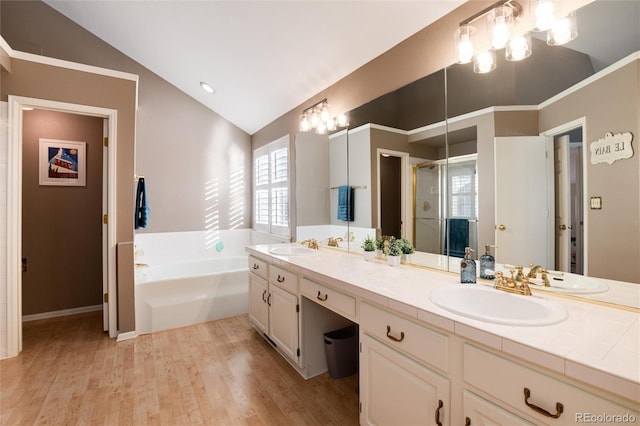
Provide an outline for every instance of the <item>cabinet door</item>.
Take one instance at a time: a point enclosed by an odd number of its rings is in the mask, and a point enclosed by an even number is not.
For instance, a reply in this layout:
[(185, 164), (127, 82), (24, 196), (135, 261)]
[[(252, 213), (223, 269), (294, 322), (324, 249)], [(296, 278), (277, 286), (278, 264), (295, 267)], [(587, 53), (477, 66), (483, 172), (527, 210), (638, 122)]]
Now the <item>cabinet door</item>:
[(533, 424), (515, 415), (500, 407), (489, 402), (465, 389), (463, 398), (464, 412), (466, 422), (465, 425), (476, 426), (496, 426), (531, 425)]
[(364, 425), (429, 425), (436, 424), (436, 417), (442, 425), (449, 424), (449, 391), (450, 385), (447, 379), (365, 334), (361, 334), (360, 375), (360, 385), (362, 409), (360, 423)]
[(269, 335), (279, 348), (283, 352), (293, 360), (297, 362), (298, 358), (298, 297), (286, 291), (271, 283), (270, 288), (269, 329)]
[(269, 308), (267, 303), (268, 297), (268, 283), (265, 279), (261, 278), (251, 272), (249, 275), (249, 317), (254, 324), (261, 332), (266, 333), (268, 330)]

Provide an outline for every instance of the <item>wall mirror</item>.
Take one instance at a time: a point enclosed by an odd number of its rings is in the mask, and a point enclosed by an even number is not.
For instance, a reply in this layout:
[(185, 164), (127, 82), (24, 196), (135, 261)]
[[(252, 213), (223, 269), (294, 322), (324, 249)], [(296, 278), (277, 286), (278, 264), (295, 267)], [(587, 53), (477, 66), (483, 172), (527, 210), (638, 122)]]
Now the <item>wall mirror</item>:
[[(331, 187), (344, 184), (362, 187), (355, 190), (357, 221), (336, 224), (350, 229), (337, 228), (333, 235), (356, 235), (348, 249), (359, 250), (361, 239), (369, 233), (395, 234), (399, 215), (401, 235), (409, 237), (418, 250), (410, 261), (423, 266), (458, 271), (461, 245), (474, 247), (478, 258), (488, 243), (499, 246), (494, 250), (498, 262), (527, 265), (533, 263), (599, 278), (640, 283), (640, 265), (627, 259), (640, 259), (640, 206), (638, 137), (640, 132), (638, 90), (640, 35), (637, 23), (640, 16), (639, 2), (597, 0), (577, 10), (579, 36), (567, 45), (551, 47), (534, 35), (533, 55), (519, 63), (498, 59), (497, 68), (489, 74), (474, 74), (470, 65), (453, 65), (350, 111), (350, 129), (326, 138), (325, 143), (335, 147), (324, 189), (328, 225), (336, 212)], [(634, 157), (612, 163), (591, 164), (590, 144), (609, 133), (632, 132)], [(640, 308), (640, 286), (631, 284), (612, 299), (607, 291), (579, 296)], [(564, 158), (566, 174), (556, 173), (554, 162), (533, 162), (531, 152), (519, 148), (514, 151), (528, 154), (517, 160), (507, 148), (521, 144), (554, 153), (552, 158)], [(503, 206), (525, 222), (507, 224), (499, 209)], [(521, 225), (534, 231), (528, 237), (512, 231)], [(591, 197), (601, 200), (601, 209), (591, 209)], [(568, 197), (557, 195), (564, 177), (565, 186)], [(386, 216), (396, 223), (395, 229), (384, 226)], [(537, 217), (534, 208), (543, 206), (544, 218)], [(384, 192), (387, 182), (401, 190)], [(555, 211), (566, 200), (564, 209), (566, 218)], [(380, 202), (382, 198), (396, 195), (395, 201)], [(305, 218), (298, 210), (298, 225)], [(385, 211), (390, 203), (397, 212)], [(312, 210), (313, 200), (305, 207)]]

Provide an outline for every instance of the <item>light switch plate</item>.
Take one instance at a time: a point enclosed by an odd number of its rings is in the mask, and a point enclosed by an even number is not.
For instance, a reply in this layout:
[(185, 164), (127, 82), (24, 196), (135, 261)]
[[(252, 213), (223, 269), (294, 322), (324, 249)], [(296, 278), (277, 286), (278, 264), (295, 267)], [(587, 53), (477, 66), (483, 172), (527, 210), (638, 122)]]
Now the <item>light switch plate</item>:
[(590, 208), (595, 210), (596, 209), (602, 209), (602, 198), (598, 196), (599, 197), (591, 197), (590, 200)]

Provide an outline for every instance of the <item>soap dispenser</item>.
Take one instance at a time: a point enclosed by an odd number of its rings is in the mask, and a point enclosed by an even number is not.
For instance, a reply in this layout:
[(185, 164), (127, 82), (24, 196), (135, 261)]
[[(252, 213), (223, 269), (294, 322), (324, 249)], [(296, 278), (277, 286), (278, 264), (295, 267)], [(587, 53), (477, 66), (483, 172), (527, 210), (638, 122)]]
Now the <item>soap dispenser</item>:
[(495, 245), (485, 245), (485, 252), (480, 258), (480, 277), (486, 279), (495, 279), (494, 273), (495, 267), (495, 258), (491, 255), (490, 250), (491, 247), (495, 247)]
[(476, 262), (472, 257), (472, 253), (474, 250), (466, 246), (464, 259), (460, 262), (460, 277), (461, 283), (476, 283)]

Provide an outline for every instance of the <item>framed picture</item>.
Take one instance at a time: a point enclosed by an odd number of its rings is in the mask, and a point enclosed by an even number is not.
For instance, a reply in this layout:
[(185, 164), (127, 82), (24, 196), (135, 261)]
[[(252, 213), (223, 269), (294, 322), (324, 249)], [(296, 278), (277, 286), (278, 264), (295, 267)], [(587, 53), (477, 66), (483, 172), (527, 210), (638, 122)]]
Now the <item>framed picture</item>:
[(81, 142), (46, 139), (41, 138), (39, 141), (39, 185), (68, 186), (86, 186), (86, 142)]

